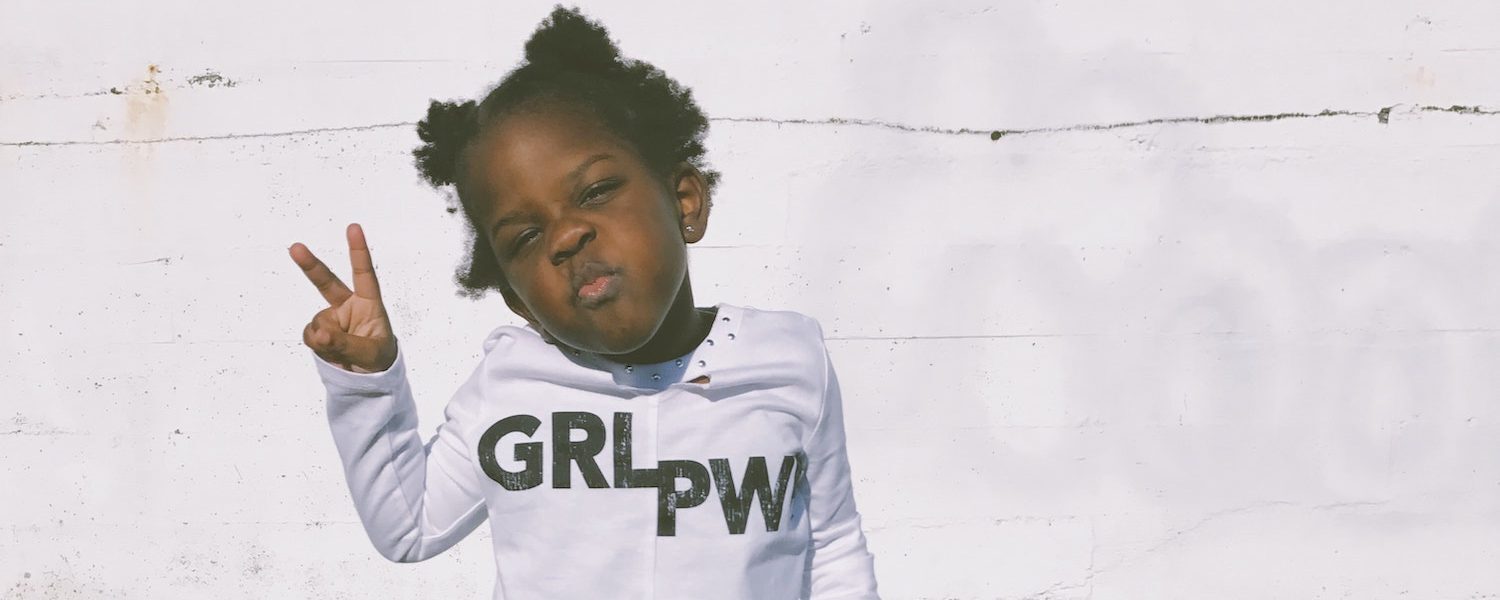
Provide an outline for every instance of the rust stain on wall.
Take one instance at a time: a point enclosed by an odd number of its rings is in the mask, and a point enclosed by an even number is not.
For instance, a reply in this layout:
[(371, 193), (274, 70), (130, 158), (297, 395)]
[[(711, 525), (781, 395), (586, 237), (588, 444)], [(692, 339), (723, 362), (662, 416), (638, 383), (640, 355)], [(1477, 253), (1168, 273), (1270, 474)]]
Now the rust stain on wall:
[(131, 86), (124, 95), (126, 100), (126, 132), (132, 137), (139, 139), (152, 139), (162, 137), (165, 127), (169, 100), (156, 78), (160, 71), (158, 65), (152, 64), (148, 66), (147, 77), (137, 85)]
[(1423, 89), (1432, 89), (1436, 87), (1437, 81), (1436, 73), (1431, 69), (1426, 66), (1420, 65), (1407, 75), (1407, 80), (1416, 87)]
[[(129, 86), (122, 96), (125, 102), (124, 111), (123, 137), (128, 140), (146, 140), (159, 139), (165, 135), (170, 111), (170, 99), (157, 79), (162, 70), (157, 64), (149, 64), (144, 79)], [(154, 222), (152, 204), (156, 174), (155, 144), (129, 144), (121, 152), (124, 183), (129, 196), (121, 208), (128, 223), (145, 237), (151, 235), (147, 229)]]

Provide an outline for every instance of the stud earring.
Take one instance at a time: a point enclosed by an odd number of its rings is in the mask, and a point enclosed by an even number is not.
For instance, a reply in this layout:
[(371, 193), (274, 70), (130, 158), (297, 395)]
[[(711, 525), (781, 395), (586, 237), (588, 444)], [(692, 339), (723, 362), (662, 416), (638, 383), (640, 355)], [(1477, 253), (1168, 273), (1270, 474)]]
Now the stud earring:
[(694, 231), (694, 227), (690, 225), (689, 225), (685, 227), (686, 232), (687, 231), (690, 232)]

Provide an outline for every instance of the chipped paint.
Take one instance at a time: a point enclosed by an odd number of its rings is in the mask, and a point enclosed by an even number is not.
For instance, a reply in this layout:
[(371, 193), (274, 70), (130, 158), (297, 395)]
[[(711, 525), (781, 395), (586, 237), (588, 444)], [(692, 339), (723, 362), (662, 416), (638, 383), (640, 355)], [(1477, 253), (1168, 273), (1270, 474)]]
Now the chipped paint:
[(211, 88), (222, 87), (235, 87), (239, 82), (225, 77), (215, 71), (209, 70), (202, 74), (192, 76), (187, 79), (187, 83), (191, 86), (199, 86)]

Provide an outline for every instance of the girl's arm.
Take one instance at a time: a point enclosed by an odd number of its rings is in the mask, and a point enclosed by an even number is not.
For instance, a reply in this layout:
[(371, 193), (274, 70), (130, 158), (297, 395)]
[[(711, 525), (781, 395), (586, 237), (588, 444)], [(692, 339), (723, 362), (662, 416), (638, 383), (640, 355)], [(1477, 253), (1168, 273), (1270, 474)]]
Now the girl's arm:
[(822, 412), (807, 445), (810, 494), (809, 515), (812, 534), (812, 552), (809, 574), (809, 599), (814, 600), (878, 600), (872, 555), (868, 552), (854, 498), (845, 440), (841, 393), (832, 365), (825, 352), (825, 381)]
[(355, 373), (336, 366), (314, 355), (318, 371), (327, 390), (328, 419), (355, 506), (371, 542), (382, 556), (397, 562), (418, 562), (441, 553), (472, 532), (487, 516), (480, 485), (457, 424), (466, 422), (476, 394), (480, 368), (462, 385), (445, 409), (445, 421), (425, 445), (417, 430), (417, 415), (399, 344), (395, 361), (387, 370), (373, 373)]

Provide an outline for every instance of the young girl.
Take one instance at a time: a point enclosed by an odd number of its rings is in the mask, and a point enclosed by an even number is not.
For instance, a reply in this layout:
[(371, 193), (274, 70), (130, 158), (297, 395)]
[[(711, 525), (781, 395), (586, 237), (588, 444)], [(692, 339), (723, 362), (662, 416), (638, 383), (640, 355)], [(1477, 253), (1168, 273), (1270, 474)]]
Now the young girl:
[(876, 599), (873, 568), (852, 494), (839, 389), (817, 322), (800, 314), (730, 305), (695, 307), (685, 246), (704, 237), (716, 175), (703, 161), (707, 120), (687, 91), (650, 64), (622, 58), (603, 27), (558, 7), (526, 43), (526, 59), (480, 102), (432, 103), (417, 132), (425, 143), (413, 153), (423, 176), (436, 186), (454, 185), (469, 228), (471, 255), (456, 279), (468, 294), (497, 290), (527, 327), (499, 326), (483, 340), (484, 358), (446, 406), (444, 422), (424, 445), (400, 347), (389, 323), (363, 231), (352, 223), (347, 232), (355, 288), (351, 291), (301, 243), (291, 246), (291, 256), (330, 303), (303, 330), (326, 390), (330, 424), (359, 516), (377, 551), (392, 561), (422, 561), (446, 550), (489, 519), (495, 553), (495, 598)]

